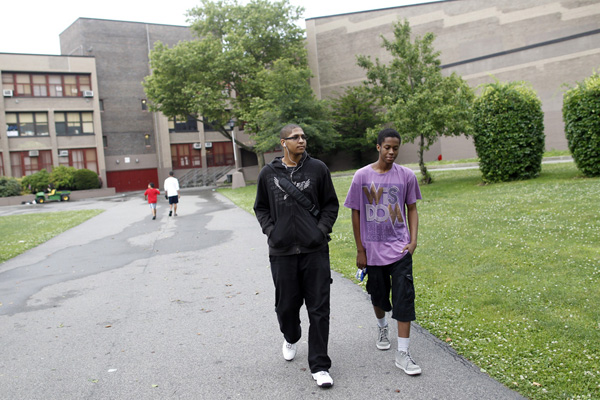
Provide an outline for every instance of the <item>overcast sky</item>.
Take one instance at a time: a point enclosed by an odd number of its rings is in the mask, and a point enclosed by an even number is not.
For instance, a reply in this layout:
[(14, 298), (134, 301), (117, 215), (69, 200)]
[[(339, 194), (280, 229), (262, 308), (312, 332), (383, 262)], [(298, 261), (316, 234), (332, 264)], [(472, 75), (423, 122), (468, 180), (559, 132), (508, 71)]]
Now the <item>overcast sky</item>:
[[(59, 34), (80, 17), (177, 25), (187, 25), (185, 12), (201, 3), (199, 0), (103, 0), (99, 1), (77, 0), (3, 0), (0, 28), (0, 53), (53, 54), (60, 54)], [(368, 0), (291, 0), (291, 4), (305, 7), (304, 19), (322, 16), (429, 2), (434, 0)], [(248, 1), (242, 0), (241, 4)]]

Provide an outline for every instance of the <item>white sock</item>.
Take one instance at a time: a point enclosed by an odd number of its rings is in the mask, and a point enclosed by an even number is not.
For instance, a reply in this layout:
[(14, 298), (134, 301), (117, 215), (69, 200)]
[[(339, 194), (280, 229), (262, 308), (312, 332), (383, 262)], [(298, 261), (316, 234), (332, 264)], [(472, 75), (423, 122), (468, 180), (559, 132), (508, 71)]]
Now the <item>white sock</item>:
[(378, 326), (382, 328), (388, 325), (388, 323), (385, 316), (383, 318), (379, 319), (377, 319)]
[(401, 351), (408, 352), (410, 338), (406, 338), (398, 337), (398, 350)]

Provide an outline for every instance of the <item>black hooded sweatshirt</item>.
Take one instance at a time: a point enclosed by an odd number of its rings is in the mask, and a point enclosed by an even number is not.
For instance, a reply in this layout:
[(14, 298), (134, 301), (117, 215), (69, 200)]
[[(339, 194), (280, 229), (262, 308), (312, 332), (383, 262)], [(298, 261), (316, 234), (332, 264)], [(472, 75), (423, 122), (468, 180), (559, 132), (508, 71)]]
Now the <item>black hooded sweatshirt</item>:
[[(275, 158), (270, 164), (277, 172), (268, 166), (263, 167), (259, 175), (257, 185), (257, 192), (254, 208), (255, 213), (263, 232), (268, 236), (269, 254), (279, 256), (313, 252), (324, 248), (330, 239), (330, 234), (338, 214), (339, 204), (328, 168), (322, 161), (312, 158), (305, 152), (297, 166), (293, 167), (286, 167), (282, 162), (282, 157)], [(280, 174), (286, 177), (321, 211), (316, 217), (303, 207), (292, 197), (285, 193), (279, 184)]]

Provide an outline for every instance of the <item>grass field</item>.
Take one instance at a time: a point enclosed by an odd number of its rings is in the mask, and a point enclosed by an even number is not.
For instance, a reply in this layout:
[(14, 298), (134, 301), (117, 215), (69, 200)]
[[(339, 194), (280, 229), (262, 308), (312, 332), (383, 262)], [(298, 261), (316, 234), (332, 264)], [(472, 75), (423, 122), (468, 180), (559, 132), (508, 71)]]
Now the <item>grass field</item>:
[[(418, 202), (419, 218), (419, 241), (414, 260), (414, 272), (417, 295), (417, 323), (447, 343), (498, 381), (532, 399), (600, 399), (600, 179), (583, 178), (572, 163), (544, 164), (541, 176), (537, 179), (483, 186), (479, 170), (431, 171), (435, 184), (421, 187), (423, 200)], [(355, 269), (355, 250), (349, 210), (341, 206), (330, 244), (332, 268), (352, 280)], [(251, 213), (255, 192), (255, 185), (234, 190), (224, 188), (219, 191)], [(351, 176), (333, 177), (337, 193), (342, 205), (351, 181)]]
[(0, 236), (2, 239), (0, 246), (0, 263), (16, 256), (87, 220), (92, 217), (99, 214), (104, 210), (83, 210), (81, 211), (68, 211), (26, 214), (0, 217)]

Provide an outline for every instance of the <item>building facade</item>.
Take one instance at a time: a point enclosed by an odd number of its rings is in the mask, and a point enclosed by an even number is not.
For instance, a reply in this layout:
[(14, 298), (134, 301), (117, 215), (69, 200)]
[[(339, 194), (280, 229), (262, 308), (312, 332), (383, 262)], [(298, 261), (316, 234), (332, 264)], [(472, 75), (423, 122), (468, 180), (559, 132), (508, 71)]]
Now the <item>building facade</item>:
[[(600, 67), (600, 3), (596, 0), (448, 0), (430, 3), (314, 18), (306, 20), (309, 63), (314, 75), (311, 84), (319, 98), (331, 98), (344, 91), (345, 87), (359, 85), (366, 78), (364, 70), (357, 65), (356, 55), (366, 55), (388, 63), (392, 58), (382, 46), (381, 35), (393, 40), (393, 26), (397, 21), (408, 20), (414, 35), (422, 36), (427, 32), (432, 32), (437, 36), (433, 46), (442, 53), (440, 57), (444, 74), (457, 73), (473, 87), (495, 81), (525, 81), (530, 83), (540, 98), (545, 116), (546, 149), (565, 150), (567, 146), (562, 119), (562, 96), (565, 85), (573, 85), (589, 76)], [(440, 139), (426, 155), (426, 161), (432, 161), (442, 154), (445, 159), (459, 159), (477, 156), (472, 141), (463, 137)], [(399, 161), (404, 162), (417, 161), (416, 145), (402, 146)]]
[(97, 94), (98, 83), (94, 57), (11, 54), (2, 54), (0, 56), (0, 72), (2, 84), (2, 101), (0, 101), (0, 176), (20, 177), (30, 175), (42, 169), (49, 171), (60, 165), (70, 166), (80, 169), (86, 168), (98, 173), (103, 182), (106, 182), (106, 169), (102, 138), (103, 137), (99, 101)]
[(232, 141), (205, 124), (185, 116), (168, 119), (162, 114), (149, 111), (142, 83), (151, 72), (148, 55), (158, 40), (171, 47), (181, 41), (192, 40), (193, 36), (189, 27), (96, 19), (80, 18), (60, 34), (61, 53), (67, 55), (94, 56), (98, 77), (98, 88), (104, 139), (104, 150), (107, 169), (107, 184), (119, 191), (139, 190), (147, 188), (148, 182), (159, 182), (159, 187), (172, 169), (179, 179), (187, 179), (195, 174), (210, 174), (211, 170), (234, 168), (241, 150), (237, 149), (235, 154)]

